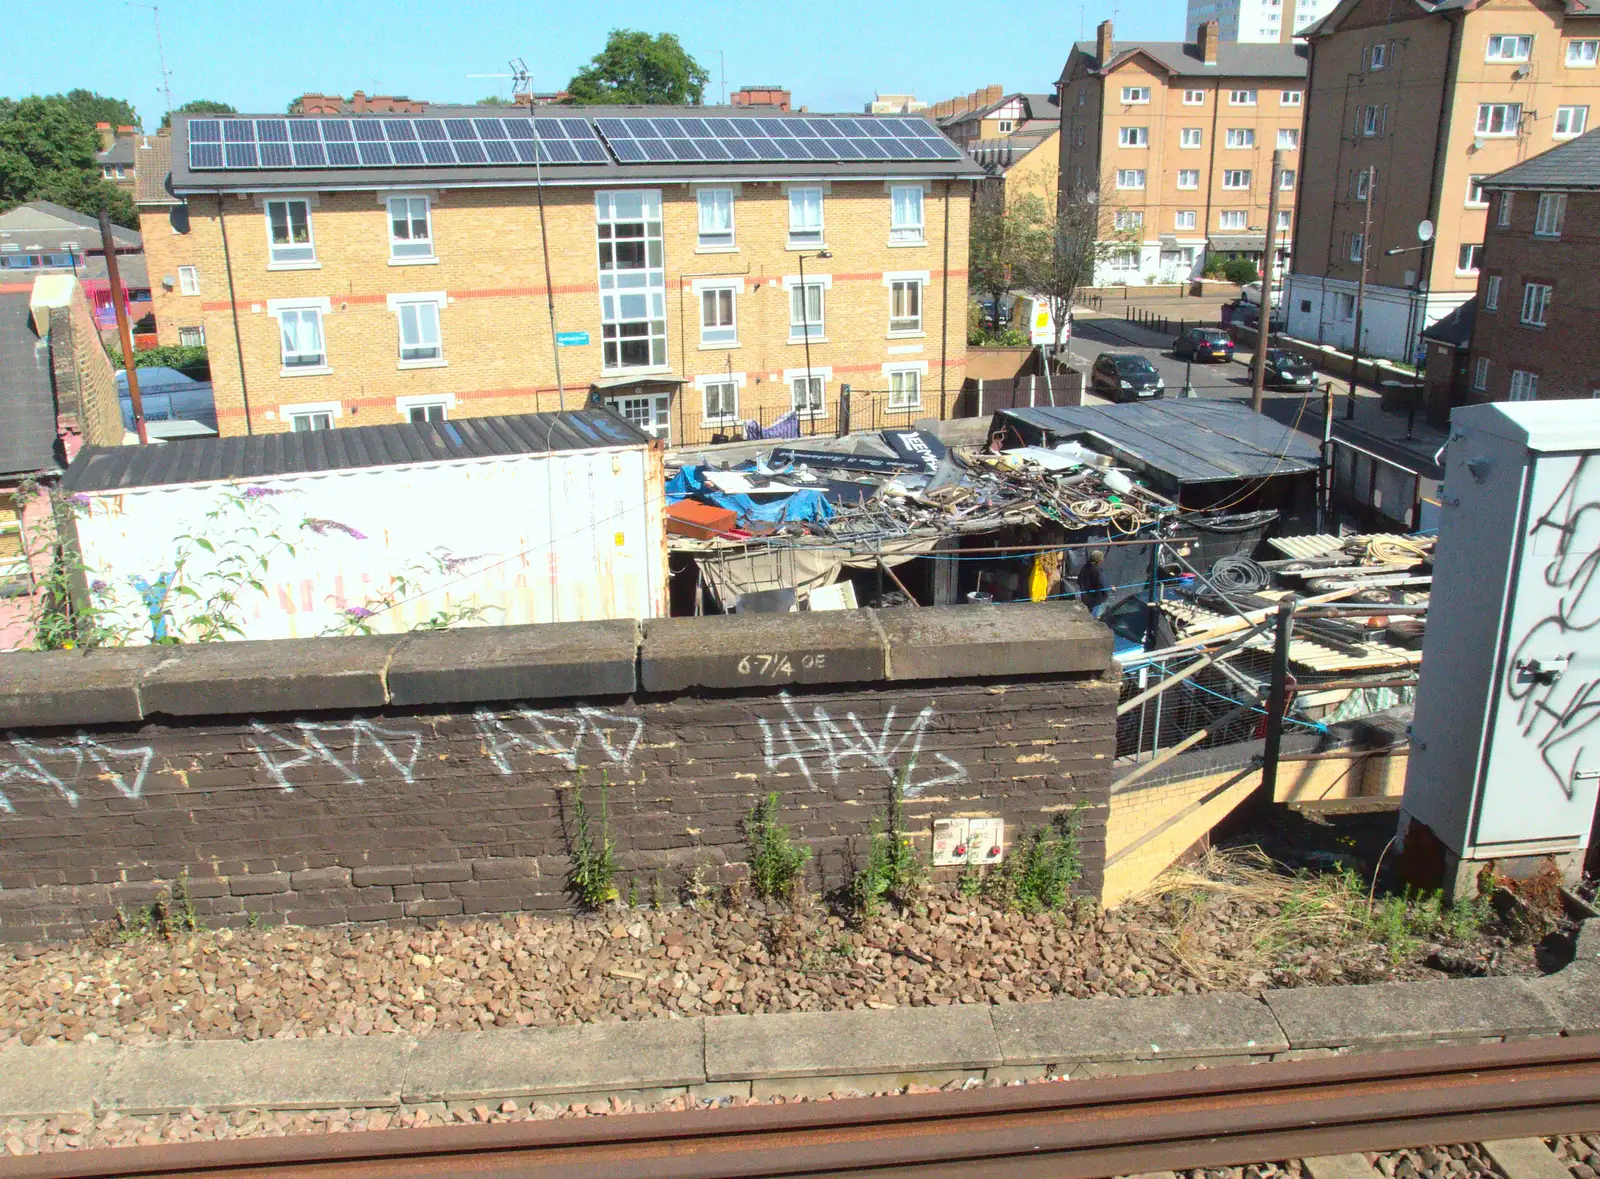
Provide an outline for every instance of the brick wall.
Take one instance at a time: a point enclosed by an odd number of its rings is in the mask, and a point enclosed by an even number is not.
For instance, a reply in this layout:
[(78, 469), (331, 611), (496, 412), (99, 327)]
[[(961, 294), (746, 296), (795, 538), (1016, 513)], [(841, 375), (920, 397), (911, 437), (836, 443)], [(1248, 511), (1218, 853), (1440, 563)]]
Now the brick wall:
[(299, 640), (194, 648), (9, 656), (18, 672), (0, 698), (0, 940), (67, 935), (148, 901), (183, 871), (206, 923), (379, 921), (570, 906), (568, 845), (579, 791), (595, 817), (605, 793), (622, 869), (619, 885), (647, 897), (657, 877), (670, 893), (698, 866), (724, 881), (742, 872), (741, 819), (758, 795), (778, 791), (784, 819), (813, 851), (812, 887), (841, 886), (886, 804), (891, 781), (905, 771), (908, 827), (926, 854), (934, 816), (1003, 814), (1010, 834), (1079, 805), (1087, 890), (1100, 889), (1115, 693), (1107, 633), (1075, 606), (1048, 604), (999, 613), (965, 608), (652, 621), (638, 642), (631, 622), (504, 628), (353, 640)]
[(81, 286), (75, 284), (71, 301), (67, 307), (51, 308), (49, 323), (51, 358), (60, 415), (74, 420), (85, 445), (120, 446), (124, 433), (113, 365), (102, 344)]

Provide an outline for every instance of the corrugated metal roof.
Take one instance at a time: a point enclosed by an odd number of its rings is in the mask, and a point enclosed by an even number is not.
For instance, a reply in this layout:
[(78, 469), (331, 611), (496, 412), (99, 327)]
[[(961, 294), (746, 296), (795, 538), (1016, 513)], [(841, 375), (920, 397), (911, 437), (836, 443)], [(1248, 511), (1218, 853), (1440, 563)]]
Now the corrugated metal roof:
[(1182, 399), (1123, 405), (1019, 408), (997, 411), (991, 431), (1018, 424), (1048, 434), (1050, 441), (1065, 440), (1090, 432), (1109, 442), (1121, 454), (1184, 485), (1299, 474), (1319, 469), (1319, 451), (1315, 441), (1235, 402)]
[(57, 472), (62, 464), (58, 458), (56, 410), (48, 346), (34, 334), (28, 293), (7, 293), (0, 296), (0, 476)]
[(493, 457), (645, 445), (651, 440), (623, 418), (604, 408), (579, 411), (392, 424), (319, 431), (185, 440), (160, 446), (83, 448), (61, 482), (64, 489), (76, 492), (99, 492), (135, 488)]

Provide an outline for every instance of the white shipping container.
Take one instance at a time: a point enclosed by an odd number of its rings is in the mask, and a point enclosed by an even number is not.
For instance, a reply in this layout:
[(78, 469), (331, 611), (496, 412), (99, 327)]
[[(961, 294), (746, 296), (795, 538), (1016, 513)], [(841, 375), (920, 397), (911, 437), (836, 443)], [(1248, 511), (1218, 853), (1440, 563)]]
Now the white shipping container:
[[(241, 606), (232, 613), (249, 640), (354, 632), (358, 623), (380, 633), (402, 632), (455, 616), (490, 625), (665, 616), (667, 611), (662, 453), (659, 444), (582, 449), (76, 492), (76, 528), (86, 575), (111, 624), (144, 643), (152, 640), (152, 613), (147, 593), (183, 622), (216, 591), (237, 591)], [(182, 562), (181, 581), (199, 597), (161, 587)], [(199, 637), (191, 623), (182, 637)]]

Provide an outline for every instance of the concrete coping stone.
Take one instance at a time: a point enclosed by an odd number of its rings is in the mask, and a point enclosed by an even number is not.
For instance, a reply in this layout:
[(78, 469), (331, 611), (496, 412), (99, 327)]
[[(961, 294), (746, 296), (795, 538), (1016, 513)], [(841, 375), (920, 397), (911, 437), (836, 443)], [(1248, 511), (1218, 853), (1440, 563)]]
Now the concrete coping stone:
[(707, 1078), (711, 1082), (774, 1078), (892, 1073), (997, 1067), (1003, 1061), (988, 1005), (966, 1005), (711, 1017), (706, 1019), (705, 1062)]
[(941, 679), (972, 676), (1102, 672), (1111, 664), (1113, 634), (1077, 602), (1034, 603), (1025, 609), (1005, 607), (946, 606), (882, 611), (877, 614), (886, 639), (888, 679), (893, 680)]
[(402, 638), (387, 669), (389, 703), (400, 706), (630, 694), (637, 688), (636, 663), (640, 629), (636, 620), (624, 619), (563, 624), (465, 628), (415, 634)]
[(645, 691), (660, 692), (697, 688), (726, 689), (774, 687), (791, 684), (883, 681), (886, 674), (885, 639), (872, 610), (653, 619), (646, 621), (640, 655), (640, 682)]
[(326, 639), (255, 640), (163, 647), (167, 655), (141, 680), (140, 696), (146, 715), (193, 716), (381, 707), (389, 701), (384, 679), (389, 661), (403, 635), (379, 635)]
[(16, 652), (5, 655), (5, 689), (0, 695), (0, 728), (14, 728), (137, 722), (143, 718), (139, 687), (142, 676), (159, 662), (169, 648), (142, 647), (138, 648)]
[(1092, 1063), (1116, 1060), (1144, 1061), (1268, 1055), (1289, 1050), (1290, 1042), (1266, 1005), (1244, 994), (1148, 997), (1123, 1000), (1087, 999), (994, 1007), (993, 1018), (1006, 1064)]
[(1453, 1039), (1559, 1033), (1564, 1021), (1540, 993), (1535, 982), (1510, 976), (1341, 987), (1292, 989), (1266, 992), (1265, 1001), (1295, 1048), (1352, 1047)]

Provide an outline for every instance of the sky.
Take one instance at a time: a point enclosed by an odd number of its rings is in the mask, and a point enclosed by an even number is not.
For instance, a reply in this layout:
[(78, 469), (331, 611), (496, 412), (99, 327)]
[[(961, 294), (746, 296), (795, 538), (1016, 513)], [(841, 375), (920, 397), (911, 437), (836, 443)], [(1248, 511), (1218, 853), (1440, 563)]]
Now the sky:
[[(611, 0), (607, 3), (492, 0), (388, 0), (379, 6), (327, 0), (161, 0), (159, 18), (173, 105), (196, 99), (218, 99), (248, 113), (279, 113), (301, 93), (387, 93), (444, 103), (510, 94), (508, 79), (470, 75), (507, 73), (507, 59), (524, 58), (536, 90), (559, 90), (602, 46), (612, 27), (674, 33), (710, 75), (707, 102), (744, 84), (777, 84), (791, 89), (794, 103), (816, 111), (860, 111), (875, 93), (911, 93), (930, 103), (998, 82), (1006, 91), (1048, 92), (1080, 30), (1090, 38), (1100, 20), (1114, 18), (1118, 40), (1182, 38), (1185, 0), (1103, 0), (986, 7), (949, 0), (816, 0), (803, 4)], [(116, 0), (58, 0), (7, 5), (6, 34), (11, 44), (68, 47), (61, 52), (8, 54), (0, 94), (12, 97), (85, 88), (133, 102), (147, 130), (154, 130), (166, 109), (151, 8)]]

